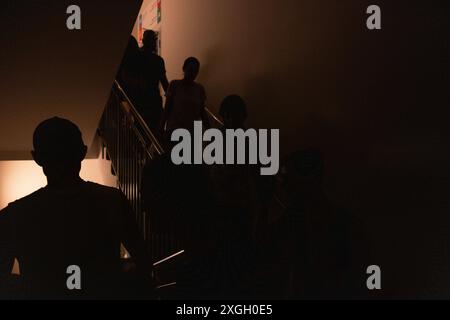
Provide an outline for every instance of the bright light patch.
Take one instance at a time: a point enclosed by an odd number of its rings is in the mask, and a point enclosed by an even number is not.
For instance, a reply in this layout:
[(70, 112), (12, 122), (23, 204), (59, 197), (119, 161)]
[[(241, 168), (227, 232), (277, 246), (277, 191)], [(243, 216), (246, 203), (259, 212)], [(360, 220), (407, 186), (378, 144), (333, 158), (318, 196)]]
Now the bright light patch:
[[(4, 208), (10, 203), (30, 194), (39, 189), (46, 186), (47, 182), (46, 178), (41, 168), (33, 161), (0, 161), (0, 210)], [(85, 160), (82, 165), (81, 176), (85, 180), (113, 187), (117, 186), (115, 177), (110, 174), (110, 162), (99, 159), (93, 160)]]

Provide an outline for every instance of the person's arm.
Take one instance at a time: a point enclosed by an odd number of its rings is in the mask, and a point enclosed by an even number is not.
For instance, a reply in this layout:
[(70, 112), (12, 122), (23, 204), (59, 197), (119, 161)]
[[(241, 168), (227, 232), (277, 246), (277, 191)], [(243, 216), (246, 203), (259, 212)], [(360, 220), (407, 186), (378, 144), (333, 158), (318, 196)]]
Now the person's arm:
[(160, 80), (161, 84), (161, 85), (163, 89), (166, 95), (169, 87), (169, 83), (166, 72), (165, 63), (163, 59), (161, 57), (162, 61), (161, 76)]
[(166, 73), (164, 71), (164, 73), (161, 80), (161, 84), (163, 89), (165, 93), (167, 93), (169, 86), (169, 81), (168, 81)]
[(9, 212), (8, 208), (0, 211), (0, 278), (10, 276), (13, 267), (14, 261), (14, 254), (12, 248), (13, 243), (11, 225)]
[(164, 110), (163, 115), (161, 120), (160, 129), (161, 132), (164, 132), (165, 126), (173, 110), (173, 100), (175, 88), (174, 82), (171, 82), (168, 87), (166, 95), (166, 101)]
[(207, 100), (205, 88), (201, 87), (202, 93), (201, 92), (202, 98), (202, 105), (203, 107), (201, 113), (201, 119), (203, 123), (204, 127), (208, 129), (211, 128), (211, 124), (209, 120), (209, 116), (206, 110), (207, 106)]

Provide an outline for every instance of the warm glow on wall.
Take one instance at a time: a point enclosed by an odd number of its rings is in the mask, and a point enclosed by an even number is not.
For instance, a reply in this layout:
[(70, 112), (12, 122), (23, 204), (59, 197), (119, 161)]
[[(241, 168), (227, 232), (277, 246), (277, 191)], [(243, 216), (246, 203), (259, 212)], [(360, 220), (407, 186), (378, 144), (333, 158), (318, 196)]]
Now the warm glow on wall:
[(21, 198), (33, 192), (46, 185), (46, 179), (41, 168), (32, 161), (2, 161), (0, 164), (0, 208), (6, 207), (9, 203)]
[[(34, 161), (0, 161), (0, 209), (5, 208), (9, 203), (19, 199), (45, 186), (46, 184), (46, 178), (43, 173), (42, 168), (36, 165)], [(98, 158), (93, 160), (85, 160), (82, 166), (81, 177), (86, 180), (110, 186), (116, 186), (115, 179), (110, 172), (110, 162)]]

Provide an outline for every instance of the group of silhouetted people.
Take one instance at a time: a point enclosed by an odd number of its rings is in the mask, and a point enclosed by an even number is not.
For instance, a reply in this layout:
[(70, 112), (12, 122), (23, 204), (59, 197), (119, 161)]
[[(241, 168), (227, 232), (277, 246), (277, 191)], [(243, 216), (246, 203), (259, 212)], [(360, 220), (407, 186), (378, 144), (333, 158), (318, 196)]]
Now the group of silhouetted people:
[(169, 85), (166, 75), (165, 62), (157, 53), (157, 34), (152, 31), (146, 31), (143, 38), (144, 47), (140, 49), (138, 43), (134, 37), (130, 37), (126, 51), (118, 76), (118, 80), (145, 121), (152, 129), (156, 129), (159, 124), (163, 111), (163, 101), (160, 86), (166, 93)]
[[(188, 129), (192, 127), (195, 120), (208, 121), (205, 113), (206, 101), (206, 92), (202, 85), (195, 81), (200, 71), (200, 61), (193, 57), (187, 58), (183, 66), (184, 77), (180, 80), (175, 80), (169, 83), (166, 74), (165, 62), (157, 53), (158, 34), (150, 29), (144, 32), (142, 49), (141, 50), (135, 38), (131, 36), (118, 76), (120, 82), (132, 102), (150, 129), (161, 136), (169, 137), (172, 131), (181, 128)], [(164, 108), (161, 90), (165, 93), (166, 101)]]
[[(149, 162), (144, 171), (143, 186), (143, 196), (155, 233), (173, 232), (188, 254), (188, 263), (181, 265), (177, 277), (176, 298), (189, 299), (251, 299), (258, 298), (297, 299), (346, 299), (366, 297), (364, 265), (368, 263), (367, 246), (355, 219), (345, 211), (333, 205), (326, 195), (324, 187), (324, 159), (319, 151), (310, 149), (295, 152), (285, 158), (280, 174), (276, 177), (261, 177), (257, 166), (247, 165), (175, 166), (168, 155)], [(222, 130), (231, 129), (246, 129), (248, 113), (245, 101), (239, 95), (230, 95), (223, 100), (219, 112), (223, 122)]]
[[(186, 258), (177, 270), (177, 288), (172, 297), (188, 299), (323, 298), (359, 298), (362, 294), (364, 271), (359, 269), (367, 260), (353, 244), (364, 244), (354, 233), (353, 219), (344, 211), (333, 205), (324, 192), (324, 159), (318, 150), (296, 151), (286, 158), (278, 177), (261, 177), (257, 165), (175, 166), (171, 161), (169, 153), (147, 163), (143, 172), (142, 195), (153, 233), (172, 233), (185, 248)], [(149, 251), (136, 225), (135, 216), (125, 196), (118, 190), (83, 181), (78, 174), (87, 149), (77, 126), (66, 119), (52, 118), (38, 125), (33, 138), (33, 158), (47, 176), (48, 186), (11, 204), (0, 213), (0, 298), (112, 298), (152, 298), (152, 263)], [(195, 121), (203, 120), (207, 126), (206, 95), (204, 88), (195, 81), (200, 71), (200, 62), (195, 58), (188, 58), (183, 65), (184, 79), (168, 82), (163, 59), (156, 54), (157, 34), (148, 30), (144, 36), (142, 50), (133, 38), (130, 42), (119, 73), (119, 81), (151, 129), (164, 131), (167, 141), (173, 131), (180, 128), (191, 130)], [(245, 129), (248, 113), (246, 102), (239, 95), (230, 95), (223, 100), (219, 112), (223, 122), (223, 129)], [(83, 291), (67, 290), (67, 266), (78, 265), (83, 272)], [(130, 252), (136, 266), (133, 275), (124, 273), (120, 252), (121, 244)], [(20, 262), (21, 279), (9, 275), (15, 258)], [(165, 108), (160, 91), (161, 85), (166, 96)]]
[[(368, 263), (366, 242), (362, 236), (360, 227), (347, 212), (333, 205), (326, 195), (323, 186), (324, 164), (319, 152), (312, 150), (297, 151), (285, 159), (282, 173), (276, 179), (259, 177), (256, 169), (249, 166), (219, 166), (215, 167), (189, 166), (174, 166), (167, 156), (151, 161), (145, 169), (143, 195), (155, 233), (173, 232), (186, 250), (187, 263), (180, 265), (177, 274), (177, 287), (173, 298), (184, 299), (347, 299), (366, 297), (364, 266)], [(281, 207), (277, 201), (283, 201)]]

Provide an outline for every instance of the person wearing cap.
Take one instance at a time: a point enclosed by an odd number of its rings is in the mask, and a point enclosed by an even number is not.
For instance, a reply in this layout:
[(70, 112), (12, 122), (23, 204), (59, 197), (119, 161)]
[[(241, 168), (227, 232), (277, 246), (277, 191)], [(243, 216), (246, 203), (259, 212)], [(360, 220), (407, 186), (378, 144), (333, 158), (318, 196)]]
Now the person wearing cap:
[[(80, 176), (81, 163), (86, 156), (87, 148), (83, 142), (82, 135), (78, 127), (68, 120), (54, 117), (43, 122), (36, 128), (33, 137), (33, 159), (42, 169), (47, 178), (47, 186), (23, 198), (12, 203), (0, 213), (0, 279), (10, 273), (11, 261), (17, 259), (20, 266), (21, 280), (25, 289), (22, 293), (22, 298), (39, 299), (102, 299), (127, 298), (124, 294), (132, 292), (121, 270), (120, 247), (122, 243), (132, 256), (141, 275), (151, 274), (151, 264), (146, 252), (144, 243), (139, 234), (130, 205), (124, 195), (118, 190), (82, 180)], [(73, 265), (81, 270), (81, 290), (73, 290), (67, 285), (70, 275), (68, 271)]]

